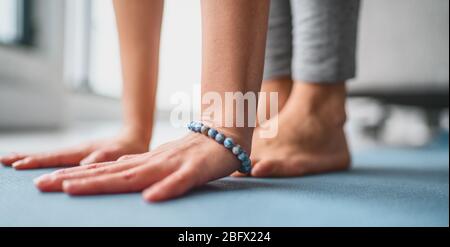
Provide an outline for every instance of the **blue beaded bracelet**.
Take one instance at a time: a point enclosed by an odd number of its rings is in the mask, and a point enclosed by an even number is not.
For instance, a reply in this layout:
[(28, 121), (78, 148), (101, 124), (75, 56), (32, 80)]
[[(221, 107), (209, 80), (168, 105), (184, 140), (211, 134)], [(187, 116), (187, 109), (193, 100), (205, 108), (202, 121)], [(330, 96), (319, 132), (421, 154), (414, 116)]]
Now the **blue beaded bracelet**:
[(245, 174), (249, 174), (251, 171), (251, 161), (248, 154), (244, 151), (242, 147), (234, 142), (232, 138), (228, 137), (214, 129), (207, 126), (200, 122), (191, 121), (187, 126), (189, 130), (194, 131), (192, 132), (200, 133), (213, 139), (220, 144), (221, 144), (227, 149), (231, 151), (237, 158), (241, 163), (241, 165), (238, 171)]

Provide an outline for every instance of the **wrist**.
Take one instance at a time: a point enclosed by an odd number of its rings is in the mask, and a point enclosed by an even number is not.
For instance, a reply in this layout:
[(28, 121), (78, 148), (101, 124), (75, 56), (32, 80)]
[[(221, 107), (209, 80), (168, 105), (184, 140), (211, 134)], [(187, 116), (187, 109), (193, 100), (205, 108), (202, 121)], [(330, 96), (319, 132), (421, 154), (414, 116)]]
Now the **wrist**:
[(233, 127), (216, 127), (215, 129), (226, 136), (231, 138), (238, 144), (247, 152), (250, 154), (251, 150), (251, 143), (253, 131), (252, 130), (249, 134), (249, 131), (243, 128)]
[(188, 129), (192, 131), (211, 138), (218, 143), (222, 145), (232, 153), (240, 163), (238, 170), (242, 173), (249, 174), (251, 170), (251, 164), (250, 155), (249, 151), (246, 146), (241, 145), (247, 145), (244, 139), (242, 139), (242, 135), (237, 134), (229, 129), (225, 129), (225, 130), (212, 127), (205, 123), (196, 121), (192, 121), (187, 125)]
[(134, 143), (149, 147), (152, 135), (151, 126), (146, 128), (138, 126), (132, 125), (125, 125), (122, 129), (120, 133), (120, 136)]
[(238, 144), (246, 151), (249, 153), (251, 152), (251, 146), (253, 132), (253, 128), (249, 127), (226, 127), (222, 124), (213, 122), (214, 121), (208, 120), (203, 120), (200, 122), (204, 124), (207, 126), (215, 129), (226, 136), (231, 138)]

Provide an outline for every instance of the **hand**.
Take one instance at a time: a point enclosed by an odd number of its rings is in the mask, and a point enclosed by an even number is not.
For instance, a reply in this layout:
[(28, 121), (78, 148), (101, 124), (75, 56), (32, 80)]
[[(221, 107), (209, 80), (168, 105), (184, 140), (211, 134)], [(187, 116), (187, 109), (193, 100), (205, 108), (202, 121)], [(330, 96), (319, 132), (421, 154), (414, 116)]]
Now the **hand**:
[(227, 176), (238, 169), (240, 163), (230, 151), (225, 149), (222, 145), (207, 137), (196, 133), (191, 133), (182, 138), (165, 144), (147, 153), (129, 156), (125, 156), (114, 162), (100, 163), (85, 166), (63, 169), (41, 176), (35, 180), (36, 186), (42, 191), (63, 191), (71, 195), (81, 195), (111, 193), (137, 192), (142, 191), (144, 199), (150, 201), (161, 201), (182, 195), (191, 189), (212, 180)]
[(58, 151), (32, 154), (11, 154), (0, 158), (0, 162), (7, 166), (11, 166), (18, 170), (27, 169), (51, 167), (72, 166), (81, 164), (84, 165), (99, 162), (113, 161), (122, 156), (128, 154), (134, 154), (148, 152), (148, 141), (142, 140), (134, 135), (124, 132), (116, 137), (84, 143), (77, 146), (64, 149)]

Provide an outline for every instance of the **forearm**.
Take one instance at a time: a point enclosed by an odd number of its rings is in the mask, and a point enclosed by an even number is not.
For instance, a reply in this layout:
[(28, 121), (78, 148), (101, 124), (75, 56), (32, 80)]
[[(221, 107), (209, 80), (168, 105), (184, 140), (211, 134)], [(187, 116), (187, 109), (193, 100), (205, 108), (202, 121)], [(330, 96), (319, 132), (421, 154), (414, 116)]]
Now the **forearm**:
[[(215, 115), (213, 119), (205, 119), (223, 127), (227, 117), (233, 121), (233, 127), (222, 128), (225, 132), (230, 132), (239, 138), (243, 146), (250, 148), (253, 129), (246, 120), (245, 127), (236, 127), (236, 114), (243, 110), (247, 120), (256, 116), (249, 116), (248, 106), (244, 109), (235, 109), (235, 111), (229, 111), (230, 109), (237, 108), (235, 104), (227, 105), (225, 101), (225, 93), (228, 92), (257, 93), (260, 89), (262, 77), (269, 5), (269, 0), (202, 0), (202, 23), (203, 31), (202, 40), (203, 44), (202, 85), (202, 96), (209, 92), (218, 92), (222, 97), (222, 112), (220, 117)], [(202, 108), (203, 113), (210, 106), (203, 101)], [(205, 120), (204, 113), (202, 117)]]
[(128, 134), (143, 138), (148, 142), (151, 138), (152, 132), (158, 74), (159, 47), (161, 26), (163, 7), (163, 0), (153, 0), (149, 1), (135, 0), (113, 0), (114, 5), (119, 36), (123, 79), (123, 113), (125, 130)]

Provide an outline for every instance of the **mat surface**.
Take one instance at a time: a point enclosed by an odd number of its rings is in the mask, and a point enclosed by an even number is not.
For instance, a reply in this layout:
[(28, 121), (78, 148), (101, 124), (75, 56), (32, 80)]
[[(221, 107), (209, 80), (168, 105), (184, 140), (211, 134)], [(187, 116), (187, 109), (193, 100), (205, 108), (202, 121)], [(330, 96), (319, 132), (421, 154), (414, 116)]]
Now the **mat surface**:
[(0, 226), (449, 226), (449, 175), (448, 138), (447, 146), (423, 149), (376, 149), (355, 153), (353, 169), (348, 172), (284, 179), (227, 178), (212, 182), (182, 198), (158, 204), (150, 204), (143, 201), (139, 193), (116, 195), (77, 197), (70, 197), (61, 193), (41, 193), (33, 187), (32, 179), (51, 170), (16, 171), (5, 167), (0, 167)]

